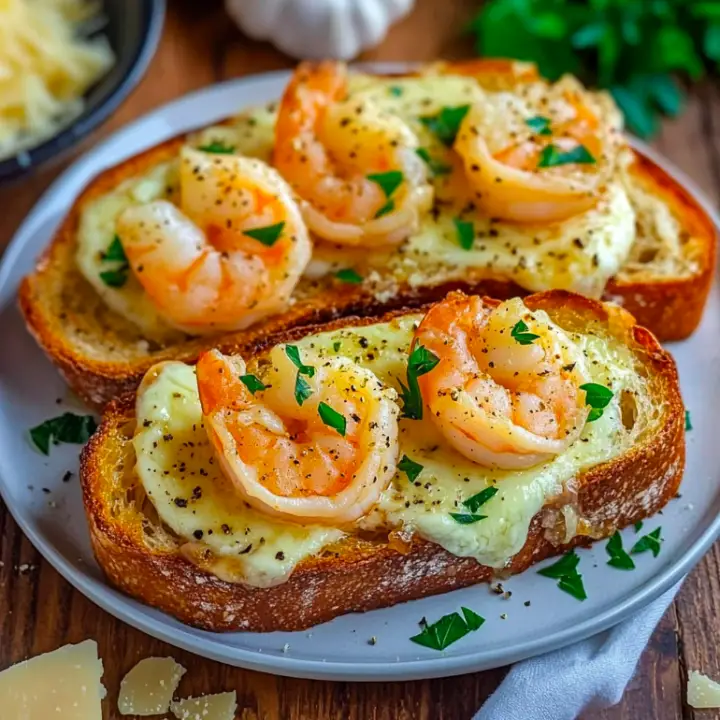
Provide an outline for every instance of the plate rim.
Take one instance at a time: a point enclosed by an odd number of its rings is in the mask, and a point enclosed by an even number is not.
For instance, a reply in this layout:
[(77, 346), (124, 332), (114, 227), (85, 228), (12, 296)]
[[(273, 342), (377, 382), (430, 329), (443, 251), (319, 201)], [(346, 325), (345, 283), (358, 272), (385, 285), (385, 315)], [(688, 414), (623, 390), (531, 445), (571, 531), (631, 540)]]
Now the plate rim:
[[(619, 623), (676, 584), (697, 564), (720, 534), (720, 515), (710, 522), (704, 531), (676, 562), (654, 576), (612, 608), (549, 636), (542, 636), (488, 653), (473, 653), (391, 662), (324, 661), (271, 654), (235, 647), (229, 649), (222, 641), (223, 633), (208, 633), (208, 637), (199, 638), (173, 618), (181, 627), (174, 627), (137, 611), (135, 605), (142, 604), (116, 590), (105, 581), (73, 567), (51, 543), (43, 538), (10, 501), (10, 485), (0, 473), (0, 495), (12, 517), (36, 549), (66, 580), (90, 600), (114, 617), (156, 638), (195, 654), (230, 665), (297, 678), (351, 681), (398, 681), (446, 677), (495, 668), (558, 649), (601, 632)], [(46, 205), (63, 192), (63, 185), (83, 168), (88, 159), (135, 131), (137, 127), (174, 109), (181, 104), (200, 104), (206, 96), (227, 91), (241, 92), (244, 86), (254, 83), (264, 84), (290, 75), (291, 70), (280, 70), (227, 80), (189, 93), (137, 118), (113, 133), (78, 158), (63, 171), (40, 197), (14, 234), (0, 261), (0, 290), (9, 282), (12, 270), (25, 246), (33, 237), (32, 232)], [(630, 144), (645, 154), (678, 181), (698, 201), (720, 231), (720, 217), (708, 198), (687, 175), (646, 143), (630, 137)], [(407, 70), (408, 63), (376, 63), (363, 66), (379, 72)], [(175, 133), (168, 127), (168, 136)]]

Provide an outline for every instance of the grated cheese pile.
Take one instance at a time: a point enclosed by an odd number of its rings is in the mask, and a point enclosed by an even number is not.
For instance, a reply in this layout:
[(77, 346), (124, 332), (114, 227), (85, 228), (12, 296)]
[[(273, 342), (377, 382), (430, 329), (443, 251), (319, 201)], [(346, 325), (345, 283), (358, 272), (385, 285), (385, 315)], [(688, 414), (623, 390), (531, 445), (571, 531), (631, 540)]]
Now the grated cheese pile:
[(0, 159), (7, 158), (36, 145), (55, 134), (61, 127), (79, 115), (83, 108), (83, 94), (114, 64), (114, 56), (106, 38), (101, 36), (88, 38), (87, 33), (98, 27), (100, 6), (93, 0), (0, 0)]

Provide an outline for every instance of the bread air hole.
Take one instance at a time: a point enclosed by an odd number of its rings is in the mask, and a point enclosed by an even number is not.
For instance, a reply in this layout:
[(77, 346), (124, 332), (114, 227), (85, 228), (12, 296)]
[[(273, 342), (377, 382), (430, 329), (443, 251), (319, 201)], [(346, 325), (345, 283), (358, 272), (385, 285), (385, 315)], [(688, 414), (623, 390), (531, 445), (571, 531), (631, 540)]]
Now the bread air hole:
[(632, 431), (636, 423), (638, 415), (638, 409), (634, 392), (627, 390), (622, 390), (620, 397), (620, 402), (621, 418), (623, 425), (628, 432)]

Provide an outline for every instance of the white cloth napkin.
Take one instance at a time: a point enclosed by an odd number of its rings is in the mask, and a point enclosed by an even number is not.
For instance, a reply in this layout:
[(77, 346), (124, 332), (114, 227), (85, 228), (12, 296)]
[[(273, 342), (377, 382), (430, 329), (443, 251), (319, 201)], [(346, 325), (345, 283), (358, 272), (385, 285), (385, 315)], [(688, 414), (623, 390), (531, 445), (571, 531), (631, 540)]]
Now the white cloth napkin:
[(517, 663), (475, 716), (474, 720), (574, 720), (584, 709), (608, 707), (619, 702), (649, 639), (680, 587), (679, 583), (659, 598), (618, 625), (597, 635), (556, 651)]

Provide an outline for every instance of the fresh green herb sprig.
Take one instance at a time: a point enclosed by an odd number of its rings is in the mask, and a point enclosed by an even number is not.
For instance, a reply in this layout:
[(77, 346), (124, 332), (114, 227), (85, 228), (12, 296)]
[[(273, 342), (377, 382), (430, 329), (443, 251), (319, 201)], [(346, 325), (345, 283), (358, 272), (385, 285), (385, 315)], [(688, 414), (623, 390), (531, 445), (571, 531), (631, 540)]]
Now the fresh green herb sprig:
[(421, 622), (422, 632), (410, 638), (411, 642), (436, 650), (441, 651), (468, 634), (479, 629), (484, 624), (485, 619), (467, 607), (461, 607), (462, 614), (455, 612), (444, 616), (434, 623), (428, 624), (424, 617)]
[(588, 422), (593, 422), (602, 416), (604, 410), (608, 405), (612, 399), (613, 393), (610, 389), (605, 386), (595, 383), (585, 383), (579, 387), (586, 392), (586, 403), (591, 409), (587, 419)]
[(410, 459), (407, 455), (403, 455), (397, 466), (398, 469), (406, 474), (410, 482), (414, 482), (422, 471), (424, 466)]
[(439, 363), (439, 358), (423, 346), (418, 344), (412, 351), (408, 359), (407, 376), (407, 386), (400, 381), (401, 396), (403, 403), (403, 417), (419, 420), (423, 418), (423, 402), (417, 378), (431, 371)]
[(253, 395), (257, 392), (267, 389), (267, 386), (256, 376), (252, 374), (241, 375), (239, 378), (242, 382)]
[(675, 76), (679, 74), (697, 82), (710, 71), (720, 70), (720, 7), (717, 2), (693, 0), (487, 0), (468, 28), (475, 36), (477, 51), (485, 56), (509, 57), (537, 63), (542, 74), (553, 80), (566, 73), (575, 74), (586, 83), (610, 90), (624, 114), (629, 128), (641, 137), (650, 137), (658, 130), (660, 115), (676, 116), (684, 106), (684, 95)]
[(462, 504), (469, 511), (466, 513), (450, 513), (451, 517), (460, 524), (473, 524), (481, 520), (486, 519), (486, 515), (477, 514), (479, 508), (491, 499), (498, 492), (497, 488), (493, 486), (489, 487), (465, 500)]
[(688, 431), (692, 431), (693, 427), (691, 419), (690, 411), (686, 410), (685, 411), (685, 430)]
[(266, 226), (253, 228), (243, 231), (243, 234), (258, 241), (267, 247), (272, 247), (278, 240), (281, 237), (285, 224), (284, 220), (275, 224)]
[(632, 559), (627, 552), (623, 549), (622, 542), (622, 537), (617, 530), (606, 544), (606, 551), (610, 558), (607, 564), (618, 569), (629, 570), (635, 569), (635, 565)]
[(49, 455), (50, 443), (57, 444), (63, 443), (82, 444), (86, 443), (97, 428), (96, 420), (90, 415), (77, 415), (71, 412), (67, 412), (62, 415), (48, 420), (30, 429), (30, 436), (33, 443), (43, 454)]
[(312, 394), (312, 389), (309, 384), (303, 377), (304, 376), (312, 378), (315, 373), (315, 368), (304, 364), (300, 357), (300, 352), (297, 346), (291, 345), (285, 345), (285, 353), (291, 361), (298, 369), (294, 393), (296, 401), (300, 407)]
[(653, 557), (657, 557), (660, 551), (662, 539), (660, 526), (650, 533), (642, 537), (635, 543), (631, 549), (631, 554), (636, 554), (648, 551), (652, 552)]
[(391, 212), (395, 209), (395, 203), (393, 195), (404, 180), (404, 176), (402, 172), (397, 170), (392, 170), (381, 173), (376, 173), (367, 175), (367, 179), (377, 184), (381, 189), (386, 198), (386, 202), (376, 213), (374, 217), (377, 219)]
[(211, 141), (208, 145), (199, 146), (198, 149), (204, 152), (214, 154), (231, 154), (235, 152), (235, 146), (227, 145), (221, 140)]
[(582, 575), (578, 572), (577, 567), (580, 561), (579, 556), (572, 550), (555, 563), (538, 571), (538, 574), (554, 579), (558, 579), (558, 587), (572, 596), (581, 601), (587, 600), (587, 596), (582, 579)]
[(464, 105), (460, 106), (451, 106), (443, 107), (436, 115), (420, 117), (420, 122), (432, 132), (442, 143), (448, 147), (452, 147), (454, 143), (461, 124), (470, 107), (469, 105)]
[(111, 263), (115, 265), (110, 269), (101, 271), (99, 275), (102, 281), (110, 287), (122, 287), (127, 282), (130, 266), (119, 236), (115, 235), (108, 248), (102, 256), (103, 263)]
[(539, 339), (539, 335), (529, 332), (529, 329), (527, 325), (523, 320), (519, 320), (513, 327), (511, 331), (511, 336), (519, 345), (527, 345), (532, 344), (534, 340)]

